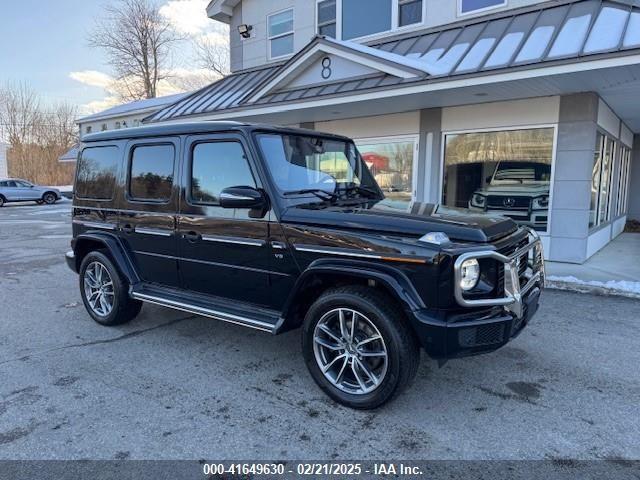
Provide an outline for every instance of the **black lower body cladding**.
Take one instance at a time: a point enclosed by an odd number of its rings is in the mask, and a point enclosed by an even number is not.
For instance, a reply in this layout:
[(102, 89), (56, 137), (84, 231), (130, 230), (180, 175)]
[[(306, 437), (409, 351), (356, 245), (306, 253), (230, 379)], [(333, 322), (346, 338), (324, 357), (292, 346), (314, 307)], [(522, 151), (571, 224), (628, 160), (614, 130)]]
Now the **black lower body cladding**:
[(532, 319), (537, 310), (541, 293), (541, 288), (533, 288), (523, 299), (524, 306), (523, 314), (520, 318), (501, 307), (486, 308), (460, 313), (460, 311), (448, 315), (427, 310), (414, 312), (412, 323), (423, 348), (434, 359), (447, 359), (475, 355), (493, 351), (503, 346), (520, 334)]

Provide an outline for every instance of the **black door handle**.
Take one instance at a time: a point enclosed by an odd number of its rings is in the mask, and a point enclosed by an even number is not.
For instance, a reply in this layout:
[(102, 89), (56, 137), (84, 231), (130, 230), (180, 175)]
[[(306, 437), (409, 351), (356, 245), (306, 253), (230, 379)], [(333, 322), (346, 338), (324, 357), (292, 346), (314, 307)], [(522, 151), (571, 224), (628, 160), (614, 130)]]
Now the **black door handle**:
[(127, 234), (131, 234), (134, 233), (135, 229), (134, 228), (131, 224), (126, 224), (122, 227), (122, 231)]
[(183, 238), (192, 243), (198, 242), (201, 238), (201, 235), (197, 232), (193, 231), (189, 231), (183, 235)]

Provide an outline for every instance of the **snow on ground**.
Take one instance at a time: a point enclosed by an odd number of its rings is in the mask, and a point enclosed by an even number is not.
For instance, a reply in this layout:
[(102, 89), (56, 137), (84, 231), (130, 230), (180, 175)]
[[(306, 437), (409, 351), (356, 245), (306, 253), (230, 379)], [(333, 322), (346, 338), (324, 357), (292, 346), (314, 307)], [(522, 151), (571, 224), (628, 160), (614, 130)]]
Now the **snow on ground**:
[(600, 281), (585, 281), (572, 276), (546, 276), (547, 287), (565, 290), (570, 290), (582, 292), (609, 294), (613, 294), (625, 296), (632, 298), (640, 298), (640, 282), (611, 280), (606, 282)]

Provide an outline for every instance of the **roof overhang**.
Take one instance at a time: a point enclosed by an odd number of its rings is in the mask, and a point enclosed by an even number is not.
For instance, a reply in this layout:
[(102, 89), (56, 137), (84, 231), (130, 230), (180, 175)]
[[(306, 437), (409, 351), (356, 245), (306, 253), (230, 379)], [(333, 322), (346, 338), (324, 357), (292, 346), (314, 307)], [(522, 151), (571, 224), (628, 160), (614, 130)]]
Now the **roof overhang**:
[(278, 90), (295, 78), (320, 59), (328, 55), (332, 55), (365, 67), (384, 73), (404, 79), (416, 79), (425, 78), (430, 74), (425, 64), (399, 55), (383, 51), (352, 42), (339, 41), (329, 38), (318, 36), (271, 77), (258, 87), (248, 99), (249, 103), (256, 102), (266, 95)]
[(233, 13), (233, 8), (239, 4), (241, 0), (212, 0), (207, 7), (207, 14), (211, 19), (219, 21), (225, 23), (230, 24)]
[[(629, 55), (605, 56), (577, 62), (571, 62), (532, 68), (454, 78), (441, 78), (367, 91), (352, 92), (339, 95), (272, 104), (249, 105), (215, 113), (188, 116), (174, 121), (192, 121), (196, 119), (257, 121), (274, 123), (291, 124), (303, 121), (319, 121), (377, 115), (437, 107), (444, 107), (567, 94), (592, 91), (598, 93), (634, 132), (640, 133), (640, 114), (628, 98), (640, 98), (640, 52)], [(601, 82), (604, 77), (609, 78), (606, 83)]]

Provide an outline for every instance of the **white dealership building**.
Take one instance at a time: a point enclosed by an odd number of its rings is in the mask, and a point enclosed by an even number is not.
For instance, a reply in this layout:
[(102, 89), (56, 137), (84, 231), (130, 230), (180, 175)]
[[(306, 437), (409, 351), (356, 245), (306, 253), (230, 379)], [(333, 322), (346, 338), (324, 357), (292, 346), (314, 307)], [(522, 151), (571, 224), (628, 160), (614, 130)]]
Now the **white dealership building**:
[(634, 1), (582, 0), (541, 2), (530, 0), (213, 0), (207, 10), (212, 19), (230, 24), (232, 75), (151, 114), (144, 122), (211, 120), (243, 120), (301, 126), (351, 136), (384, 190), (408, 206), (413, 202), (439, 203), (508, 215), (522, 223), (535, 226), (542, 237), (550, 260), (582, 263), (622, 232), (629, 216), (640, 217), (640, 7)]

